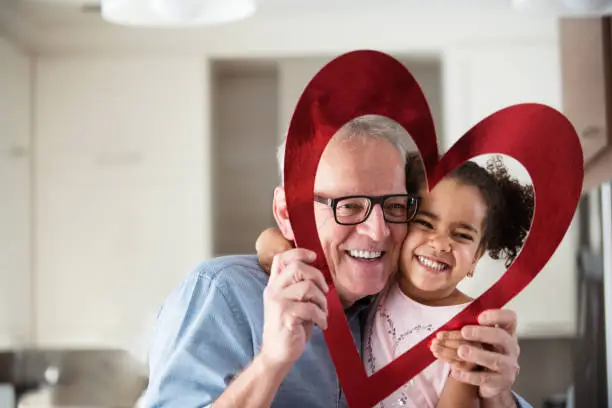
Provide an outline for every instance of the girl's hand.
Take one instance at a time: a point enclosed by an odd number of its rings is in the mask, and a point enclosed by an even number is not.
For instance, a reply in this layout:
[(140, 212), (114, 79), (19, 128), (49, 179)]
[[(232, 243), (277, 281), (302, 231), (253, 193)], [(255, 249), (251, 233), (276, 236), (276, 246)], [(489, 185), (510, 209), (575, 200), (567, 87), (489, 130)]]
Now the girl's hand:
[(453, 370), (468, 371), (472, 371), (478, 368), (476, 364), (463, 360), (459, 355), (458, 350), (461, 345), (468, 345), (480, 349), (484, 348), (482, 344), (477, 342), (466, 341), (461, 336), (460, 332), (440, 332), (432, 342), (430, 348), (434, 356), (438, 359), (450, 364)]
[[(478, 316), (478, 325), (463, 327), (460, 332), (447, 332), (446, 334), (457, 333), (468, 343), (458, 348), (457, 353), (464, 360), (478, 365), (479, 369), (475, 371), (453, 371), (453, 377), (462, 382), (478, 386), (481, 398), (494, 399), (498, 401), (514, 401), (511, 390), (519, 371), (518, 359), (520, 351), (516, 335), (517, 319), (516, 313), (507, 309), (494, 309), (485, 311)], [(481, 348), (470, 347), (475, 342), (485, 346)]]
[(278, 254), (294, 248), (294, 246), (292, 242), (285, 239), (278, 228), (270, 228), (263, 231), (256, 240), (255, 246), (260, 266), (268, 273), (270, 272), (274, 256)]

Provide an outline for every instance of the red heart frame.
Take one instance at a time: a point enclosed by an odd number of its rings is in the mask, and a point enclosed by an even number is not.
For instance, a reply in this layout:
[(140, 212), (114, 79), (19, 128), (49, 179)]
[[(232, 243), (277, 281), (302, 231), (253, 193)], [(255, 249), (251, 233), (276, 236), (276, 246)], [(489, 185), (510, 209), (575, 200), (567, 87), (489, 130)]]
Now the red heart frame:
[(583, 181), (583, 156), (579, 139), (571, 123), (559, 112), (547, 106), (538, 104), (519, 104), (499, 111), (484, 119), (470, 130), (439, 160), (435, 129), (428, 105), (419, 85), (407, 69), (391, 56), (375, 51), (355, 51), (337, 57), (320, 70), (307, 86), (299, 100), (290, 124), (286, 148), (284, 177), (289, 215), (297, 246), (307, 248), (317, 253), (316, 267), (322, 270), (331, 288), (327, 296), (329, 310), (328, 329), (323, 333), (349, 406), (354, 408), (371, 407), (419, 373), (435, 360), (427, 346), (435, 333), (368, 378), (352, 337), (343, 309), (333, 285), (316, 229), (313, 206), (314, 179), (321, 155), (328, 142), (338, 129), (353, 118), (368, 114), (385, 116), (396, 121), (411, 135), (423, 158), (430, 190), (450, 171), (465, 161), (478, 155), (496, 153), (508, 155), (520, 161), (530, 174), (536, 193), (536, 209), (530, 232), (520, 254), (501, 279), (463, 311), (439, 330), (453, 330), (468, 324), (475, 324), (477, 316), (484, 310), (502, 307), (527, 286), (545, 265), (565, 235), (577, 207)]

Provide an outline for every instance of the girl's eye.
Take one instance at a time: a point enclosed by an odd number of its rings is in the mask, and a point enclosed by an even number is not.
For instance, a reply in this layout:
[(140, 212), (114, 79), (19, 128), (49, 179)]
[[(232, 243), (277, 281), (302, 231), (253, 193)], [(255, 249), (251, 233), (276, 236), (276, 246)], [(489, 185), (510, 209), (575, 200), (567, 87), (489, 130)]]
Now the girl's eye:
[(473, 241), (473, 237), (471, 235), (462, 233), (458, 233), (454, 235), (462, 240), (471, 241)]
[(433, 229), (433, 225), (429, 222), (425, 220), (421, 219), (415, 219), (414, 218), (413, 223), (421, 225), (428, 229)]

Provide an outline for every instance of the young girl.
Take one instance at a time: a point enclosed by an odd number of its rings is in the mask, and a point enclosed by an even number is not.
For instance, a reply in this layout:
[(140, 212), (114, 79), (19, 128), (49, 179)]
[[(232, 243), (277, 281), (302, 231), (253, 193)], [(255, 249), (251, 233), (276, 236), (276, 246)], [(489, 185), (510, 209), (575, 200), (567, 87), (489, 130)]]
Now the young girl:
[[(440, 181), (431, 192), (427, 191), (422, 163), (418, 154), (408, 156), (407, 167), (407, 189), (409, 194), (418, 194), (421, 198), (419, 210), (412, 221), (401, 251), (399, 271), (379, 297), (368, 318), (364, 333), (362, 357), (368, 374), (372, 374), (418, 343), (470, 304), (472, 299), (457, 289), (458, 282), (473, 275), (476, 264), (486, 251), (494, 259), (505, 259), (507, 267), (518, 254), (530, 227), (534, 203), (532, 187), (522, 185), (510, 176), (499, 158), (490, 162), (486, 169), (473, 162), (466, 162)], [(450, 376), (451, 366), (441, 360), (437, 360), (410, 381), (382, 401), (377, 407), (417, 407), (440, 408), (479, 407), (477, 387), (462, 383)], [(256, 246), (261, 265), (268, 269), (274, 255), (292, 247), (275, 228), (260, 234)]]

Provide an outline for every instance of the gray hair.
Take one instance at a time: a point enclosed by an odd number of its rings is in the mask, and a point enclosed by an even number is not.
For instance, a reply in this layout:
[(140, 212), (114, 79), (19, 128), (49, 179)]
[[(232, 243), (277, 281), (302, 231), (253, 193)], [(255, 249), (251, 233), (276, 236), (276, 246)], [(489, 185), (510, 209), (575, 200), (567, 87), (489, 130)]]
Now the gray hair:
[[(394, 121), (386, 117), (377, 115), (365, 115), (351, 120), (340, 128), (334, 137), (339, 136), (346, 138), (360, 137), (363, 138), (374, 138), (389, 141), (397, 150), (402, 158), (404, 165), (406, 162), (406, 157), (408, 152), (415, 150), (414, 143), (405, 129)], [(277, 150), (277, 159), (281, 183), (284, 183), (284, 162), (286, 139), (285, 137)]]

